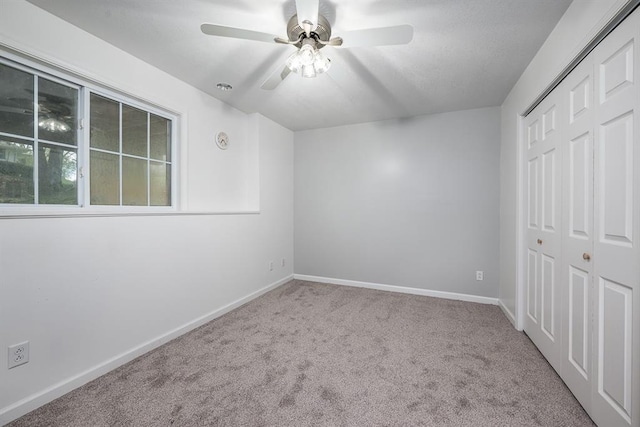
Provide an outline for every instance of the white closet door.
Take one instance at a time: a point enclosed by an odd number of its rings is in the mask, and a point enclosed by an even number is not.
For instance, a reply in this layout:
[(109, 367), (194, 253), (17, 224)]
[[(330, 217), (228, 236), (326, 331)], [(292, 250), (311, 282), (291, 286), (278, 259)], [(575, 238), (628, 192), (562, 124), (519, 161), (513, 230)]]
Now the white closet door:
[(594, 176), (595, 198), (593, 267), (595, 291), (594, 296), (594, 349), (592, 418), (601, 426), (640, 426), (640, 200), (640, 125), (639, 54), (640, 14), (636, 12), (602, 42), (594, 52), (595, 72), (595, 103)]
[(527, 171), (528, 228), (527, 237), (527, 282), (526, 301), (527, 313), (525, 325), (525, 331), (554, 368), (560, 373), (561, 357), (561, 289), (559, 285), (561, 277), (560, 265), (561, 247), (561, 136), (559, 131), (561, 94), (557, 91), (548, 97), (528, 116), (526, 124), (527, 158), (528, 162)]
[(567, 78), (560, 89), (566, 102), (561, 125), (563, 129), (563, 168), (562, 275), (561, 283), (562, 291), (562, 328), (563, 332), (562, 359), (562, 378), (583, 406), (588, 412), (591, 404), (592, 357), (591, 353), (593, 284), (592, 277), (592, 263), (589, 258), (593, 252), (593, 120), (594, 116), (593, 95), (593, 62), (584, 60)]

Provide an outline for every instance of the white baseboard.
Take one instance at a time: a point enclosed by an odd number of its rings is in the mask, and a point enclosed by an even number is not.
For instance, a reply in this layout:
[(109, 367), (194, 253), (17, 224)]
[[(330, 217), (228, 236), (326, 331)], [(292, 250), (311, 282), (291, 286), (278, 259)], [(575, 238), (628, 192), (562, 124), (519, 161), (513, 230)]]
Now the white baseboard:
[(324, 283), (365, 288), (425, 296), (464, 301), (494, 305), (498, 305), (498, 299), (494, 298), (465, 294), (415, 288), (383, 284), (355, 281), (306, 275), (294, 274), (294, 279)]
[(271, 290), (276, 288), (293, 279), (294, 275), (290, 275), (207, 314), (191, 321), (160, 336), (146, 342), (134, 348), (112, 358), (73, 377), (69, 378), (0, 410), (0, 425), (4, 425), (71, 391), (102, 375), (194, 329), (239, 307)]
[(505, 315), (515, 328), (517, 329), (516, 321), (515, 316), (512, 312), (502, 301), (502, 300), (498, 299), (498, 304), (501, 309)]

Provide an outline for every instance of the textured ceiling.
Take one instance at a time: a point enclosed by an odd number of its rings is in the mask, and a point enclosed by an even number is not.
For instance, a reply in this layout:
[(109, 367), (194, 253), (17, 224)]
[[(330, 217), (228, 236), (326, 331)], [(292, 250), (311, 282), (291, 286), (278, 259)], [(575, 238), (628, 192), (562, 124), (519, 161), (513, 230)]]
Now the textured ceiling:
[[(320, 12), (332, 24), (332, 37), (349, 30), (407, 24), (414, 26), (414, 38), (410, 44), (401, 46), (346, 48), (327, 47), (323, 50), (333, 61), (328, 73), (313, 79), (304, 79), (293, 73), (273, 91), (261, 90), (260, 86), (274, 70), (281, 69), (287, 57), (295, 48), (290, 46), (207, 36), (201, 33), (200, 24), (205, 22), (239, 27), (286, 37), (286, 22), (295, 12), (295, 0), (54, 0), (28, 0), (38, 6), (245, 112), (258, 112), (293, 130), (308, 129), (482, 107), (501, 105), (510, 90), (569, 5), (572, 0), (350, 0), (320, 1)], [(227, 93), (215, 89), (218, 82), (228, 82), (235, 88)]]

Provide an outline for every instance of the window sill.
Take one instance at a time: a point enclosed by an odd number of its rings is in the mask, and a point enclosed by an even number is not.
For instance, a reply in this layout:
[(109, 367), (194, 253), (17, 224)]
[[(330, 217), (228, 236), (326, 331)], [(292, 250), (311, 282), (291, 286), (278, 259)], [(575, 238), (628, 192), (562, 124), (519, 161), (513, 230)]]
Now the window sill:
[(83, 212), (75, 211), (61, 211), (57, 211), (25, 212), (26, 211), (14, 212), (9, 211), (3, 212), (0, 211), (0, 220), (5, 219), (25, 219), (48, 218), (75, 218), (110, 217), (143, 217), (166, 216), (206, 216), (229, 215), (249, 215), (260, 214), (260, 210), (234, 211), (189, 211), (167, 210), (160, 211), (156, 210), (152, 211), (104, 211), (88, 210)]

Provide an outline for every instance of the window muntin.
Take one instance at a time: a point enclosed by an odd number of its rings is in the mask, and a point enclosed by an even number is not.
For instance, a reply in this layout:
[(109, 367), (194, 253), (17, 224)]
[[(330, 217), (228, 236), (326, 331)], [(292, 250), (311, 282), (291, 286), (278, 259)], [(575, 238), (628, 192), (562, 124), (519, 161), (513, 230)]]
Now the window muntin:
[[(173, 134), (173, 116), (155, 108), (108, 90), (103, 90), (92, 84), (75, 84), (59, 78), (77, 80), (44, 66), (41, 71), (0, 57), (0, 210), (11, 214), (14, 208), (41, 205), (54, 206), (67, 206), (86, 207), (118, 207), (118, 212), (124, 207), (173, 207), (173, 173), (172, 166)], [(31, 62), (30, 67), (42, 67)]]
[(144, 110), (92, 92), (90, 98), (90, 159), (91, 205), (156, 206), (171, 206), (171, 120)]
[(78, 174), (77, 129), (79, 88), (59, 83), (51, 79), (0, 63), (0, 146), (6, 153), (5, 158), (0, 160), (0, 204), (71, 205), (78, 205), (78, 193), (77, 178)]

